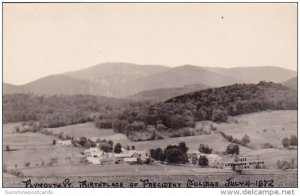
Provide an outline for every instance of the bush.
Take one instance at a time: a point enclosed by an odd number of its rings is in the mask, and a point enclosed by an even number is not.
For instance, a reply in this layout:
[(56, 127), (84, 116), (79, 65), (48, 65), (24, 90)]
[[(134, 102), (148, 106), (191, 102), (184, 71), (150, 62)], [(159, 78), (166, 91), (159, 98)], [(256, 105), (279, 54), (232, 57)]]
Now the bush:
[(278, 169), (285, 170), (289, 169), (293, 169), (294, 167), (294, 159), (291, 159), (291, 162), (289, 162), (285, 160), (284, 160), (282, 163), (279, 159), (276, 164)]
[(248, 135), (246, 135), (248, 134), (244, 135), (241, 141), (242, 144), (246, 146), (249, 142), (250, 144), (250, 139)]
[(30, 162), (26, 162), (24, 165), (25, 167), (29, 167), (31, 163)]
[(233, 171), (239, 174), (242, 174), (243, 170), (243, 166), (239, 165), (233, 165), (232, 168)]
[(291, 135), (290, 138), (290, 145), (294, 146), (298, 146), (298, 139), (296, 135)]
[(226, 153), (230, 154), (234, 154), (239, 155), (239, 146), (236, 144), (231, 144), (229, 145), (228, 145), (226, 149)]
[(209, 145), (200, 144), (199, 148), (198, 149), (200, 153), (211, 154), (212, 153), (212, 149), (207, 146)]
[(262, 148), (266, 149), (267, 148), (273, 148), (273, 146), (269, 143), (264, 143), (263, 145), (262, 143)]
[(200, 155), (198, 164), (203, 167), (207, 167), (209, 164), (209, 162), (206, 156), (204, 156)]
[(290, 145), (290, 141), (286, 136), (284, 139), (283, 137), (282, 143), (283, 147), (288, 148)]

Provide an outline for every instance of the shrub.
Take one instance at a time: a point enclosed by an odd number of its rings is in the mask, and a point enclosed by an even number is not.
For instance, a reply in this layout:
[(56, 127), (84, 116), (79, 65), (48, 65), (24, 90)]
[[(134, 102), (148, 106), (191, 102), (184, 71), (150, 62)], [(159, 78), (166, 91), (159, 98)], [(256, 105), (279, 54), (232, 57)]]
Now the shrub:
[(238, 155), (239, 153), (239, 146), (236, 144), (232, 144), (228, 145), (226, 149), (226, 153), (230, 154), (234, 154)]
[(286, 136), (285, 139), (284, 137), (282, 141), (283, 147), (288, 148), (290, 145), (290, 141)]
[(291, 135), (290, 138), (290, 145), (295, 146), (299, 145), (298, 144), (298, 139), (296, 135)]
[(281, 167), (281, 161), (279, 160), (277, 160), (276, 165), (278, 169), (281, 169), (282, 165)]
[(212, 149), (207, 146), (209, 145), (200, 144), (199, 148), (198, 149), (200, 153), (211, 154), (212, 153)]
[(241, 141), (241, 143), (244, 145), (248, 145), (246, 144), (250, 143), (250, 139), (248, 135), (246, 135), (248, 134), (244, 135)]
[(31, 163), (30, 162), (26, 162), (24, 165), (25, 167), (29, 167)]
[(291, 168), (291, 163), (287, 161), (283, 161), (281, 167), (282, 170), (286, 170)]
[(291, 162), (289, 162), (285, 160), (284, 160), (282, 163), (279, 159), (276, 164), (278, 169), (285, 170), (293, 168), (294, 167), (293, 163), (294, 165), (294, 161), (292, 158)]
[(266, 149), (267, 148), (273, 148), (273, 146), (269, 143), (264, 143), (263, 145), (262, 143), (262, 148)]
[(243, 170), (243, 166), (239, 165), (233, 165), (232, 168), (233, 171), (239, 174), (242, 174)]

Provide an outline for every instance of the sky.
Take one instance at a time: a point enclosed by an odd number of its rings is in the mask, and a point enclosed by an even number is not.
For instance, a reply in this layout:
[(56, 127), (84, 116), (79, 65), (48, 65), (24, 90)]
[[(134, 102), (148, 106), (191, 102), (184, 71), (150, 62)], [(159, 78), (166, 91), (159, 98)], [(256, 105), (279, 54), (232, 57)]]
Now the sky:
[(297, 5), (293, 3), (249, 3), (161, 3), (157, 4), (137, 3), (124, 3), (72, 4), (4, 3), (3, 8), (3, 81), (13, 84), (24, 84), (45, 76), (86, 68), (100, 63), (111, 62), (124, 62), (140, 64), (155, 64), (173, 67), (188, 64), (203, 66), (225, 67), (256, 66), (277, 66), (297, 71)]

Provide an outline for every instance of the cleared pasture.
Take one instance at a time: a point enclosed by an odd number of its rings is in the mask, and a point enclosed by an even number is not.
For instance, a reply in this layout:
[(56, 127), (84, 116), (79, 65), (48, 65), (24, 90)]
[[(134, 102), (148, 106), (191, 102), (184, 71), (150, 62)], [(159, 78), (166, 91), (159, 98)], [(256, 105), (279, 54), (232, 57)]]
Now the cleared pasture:
[(109, 137), (115, 135), (114, 131), (111, 129), (101, 129), (97, 128), (93, 122), (86, 122), (88, 123), (84, 123), (71, 125), (55, 128), (47, 128), (47, 130), (51, 132), (56, 134), (60, 134), (61, 132), (65, 135), (68, 135), (75, 138), (85, 137), (90, 138), (100, 138)]
[(230, 119), (229, 123), (214, 124), (218, 129), (229, 135), (231, 135), (235, 138), (241, 139), (246, 133), (250, 138), (250, 146), (252, 146), (256, 149), (261, 149), (264, 143), (270, 143), (274, 147), (281, 147), (281, 142), (284, 137), (290, 137), (290, 135), (297, 135), (297, 110), (287, 110), (285, 111), (267, 111), (237, 116)]

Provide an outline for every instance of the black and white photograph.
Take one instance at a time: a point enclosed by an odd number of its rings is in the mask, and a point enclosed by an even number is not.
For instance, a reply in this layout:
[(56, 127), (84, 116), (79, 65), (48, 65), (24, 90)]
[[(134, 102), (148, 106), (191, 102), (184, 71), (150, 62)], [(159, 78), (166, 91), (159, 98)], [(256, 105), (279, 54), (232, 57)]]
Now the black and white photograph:
[(71, 3), (47, 2), (2, 2), (2, 178), (2, 188), (100, 188), (212, 188), (298, 188), (298, 80), (297, 76), (298, 50), (298, 2), (293, 2), (234, 2), (189, 2), (145, 2), (141, 3), (133, 2), (75, 2)]

